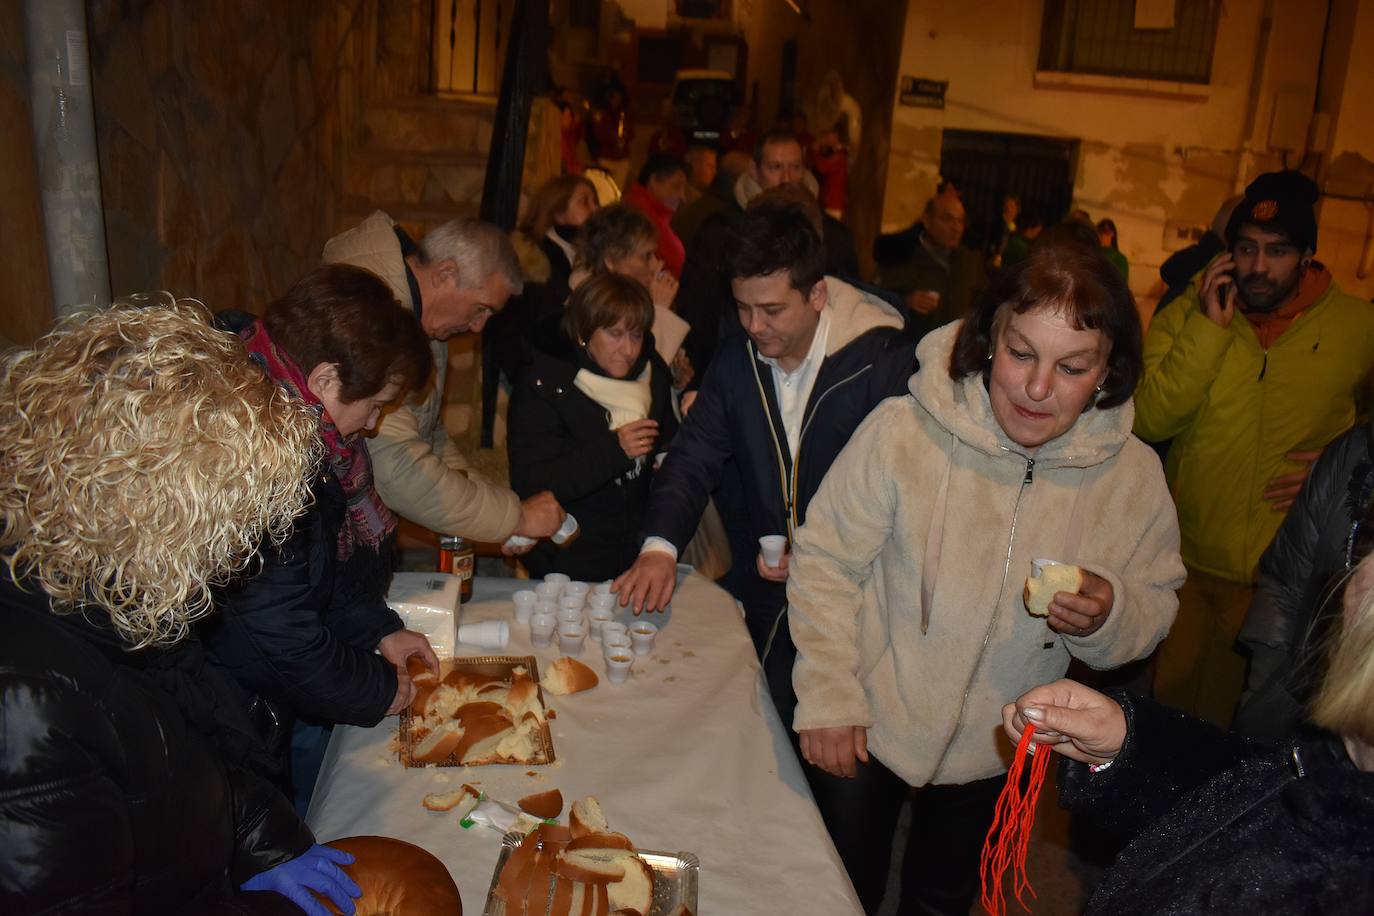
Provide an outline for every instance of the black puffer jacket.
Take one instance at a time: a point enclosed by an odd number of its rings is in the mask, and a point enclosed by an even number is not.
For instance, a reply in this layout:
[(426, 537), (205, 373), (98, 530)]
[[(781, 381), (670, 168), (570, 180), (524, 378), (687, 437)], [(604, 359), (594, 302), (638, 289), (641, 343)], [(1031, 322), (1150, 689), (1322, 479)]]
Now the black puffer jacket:
[[(562, 334), (545, 327), (530, 365), (514, 390), (509, 413), (508, 447), (512, 488), (522, 499), (544, 490), (551, 490), (565, 509), (578, 520), (582, 533), (562, 549), (544, 540), (524, 557), (525, 566), (537, 577), (556, 570), (587, 582), (616, 577), (634, 563), (639, 547), (638, 533), (652, 481), (652, 454), (638, 465), (624, 454), (617, 435), (609, 428), (606, 410), (573, 384), (578, 371), (589, 363)], [(636, 376), (645, 364), (651, 367), (651, 405), (649, 418), (659, 422), (659, 436), (654, 453), (666, 450), (678, 428), (671, 404), (670, 370), (655, 351), (652, 335), (645, 338), (642, 364), (631, 371)]]
[(1355, 561), (1355, 529), (1374, 503), (1374, 465), (1370, 425), (1354, 427), (1326, 448), (1273, 540), (1260, 559), (1258, 589), (1237, 640), (1251, 655), (1246, 689), (1233, 728), (1252, 737), (1275, 740), (1288, 734), (1302, 717), (1330, 621), (1340, 608), (1331, 595)]
[(4, 574), (0, 580), (0, 782), (0, 913), (254, 913), (299, 911), (276, 894), (236, 895), (232, 891), (250, 876), (304, 853), (315, 841), (288, 801), (250, 768), (267, 760), (223, 675), (207, 664), (199, 644), (191, 638), (171, 648), (130, 652), (99, 614), (54, 616), (46, 595), (33, 585), (23, 592)]
[(1301, 739), (1276, 746), (1254, 743), (1138, 697), (1115, 694), (1126, 714), (1128, 733), (1125, 746), (1109, 769), (1092, 775), (1084, 765), (1064, 759), (1059, 772), (1060, 801), (1073, 812), (1093, 818), (1131, 841), (1098, 887), (1087, 907), (1086, 916), (1162, 916), (1188, 914), (1367, 916), (1374, 911), (1374, 775), (1355, 769), (1338, 738), (1326, 732), (1305, 731)]
[[(295, 716), (321, 723), (346, 723), (369, 727), (380, 721), (396, 694), (397, 682), (395, 668), (374, 652), (382, 638), (404, 626), (384, 601), (385, 577), (390, 564), (361, 545), (345, 565), (336, 560), (338, 532), (344, 523), (345, 505), (342, 487), (331, 473), (319, 471), (313, 483), (314, 501), (306, 513), (297, 519), (290, 537), (280, 547), (264, 546), (261, 561), (227, 587), (216, 590), (216, 612), (202, 625), (204, 637), (216, 660), (229, 671), (248, 694), (243, 702), (254, 702), (257, 719), (272, 746), (281, 749), (284, 730), (276, 728)], [(265, 717), (259, 697), (281, 710)]]

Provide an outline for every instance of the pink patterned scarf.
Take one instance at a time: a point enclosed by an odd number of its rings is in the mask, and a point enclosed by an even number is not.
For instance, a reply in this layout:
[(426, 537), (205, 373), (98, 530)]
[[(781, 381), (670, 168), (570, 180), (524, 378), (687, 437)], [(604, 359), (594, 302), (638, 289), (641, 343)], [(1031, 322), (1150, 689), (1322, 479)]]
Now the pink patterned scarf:
[(262, 368), (271, 381), (311, 407), (319, 417), (320, 437), (326, 448), (325, 463), (342, 486), (345, 496), (347, 520), (338, 533), (337, 558), (346, 561), (361, 543), (376, 553), (380, 553), (382, 541), (396, 529), (398, 521), (381, 499), (373, 484), (371, 464), (365, 438), (359, 434), (343, 437), (328, 416), (318, 397), (309, 389), (306, 377), (292, 359), (272, 341), (260, 320), (256, 320), (239, 334), (250, 358)]

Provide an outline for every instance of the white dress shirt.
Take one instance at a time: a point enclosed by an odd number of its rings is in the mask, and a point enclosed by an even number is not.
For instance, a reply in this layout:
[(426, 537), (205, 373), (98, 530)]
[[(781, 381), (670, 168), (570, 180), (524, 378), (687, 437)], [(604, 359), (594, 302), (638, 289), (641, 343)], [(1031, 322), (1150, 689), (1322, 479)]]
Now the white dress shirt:
[[(829, 308), (822, 310), (808, 353), (799, 365), (790, 372), (784, 371), (776, 359), (760, 355), (759, 360), (770, 367), (774, 391), (781, 415), (792, 465), (796, 462), (805, 410), (824, 360), (830, 323)], [(645, 539), (641, 552), (657, 551), (669, 553), (677, 558), (677, 548), (664, 538), (651, 535)]]

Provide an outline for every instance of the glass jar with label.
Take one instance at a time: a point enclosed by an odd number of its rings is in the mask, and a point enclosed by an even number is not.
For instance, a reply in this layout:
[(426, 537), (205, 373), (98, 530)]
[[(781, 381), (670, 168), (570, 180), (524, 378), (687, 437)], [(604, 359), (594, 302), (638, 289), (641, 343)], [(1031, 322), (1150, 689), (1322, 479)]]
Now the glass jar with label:
[(473, 578), (475, 570), (475, 554), (471, 543), (461, 536), (446, 535), (439, 537), (439, 572), (456, 575), (460, 580), (460, 603), (467, 603), (473, 596)]

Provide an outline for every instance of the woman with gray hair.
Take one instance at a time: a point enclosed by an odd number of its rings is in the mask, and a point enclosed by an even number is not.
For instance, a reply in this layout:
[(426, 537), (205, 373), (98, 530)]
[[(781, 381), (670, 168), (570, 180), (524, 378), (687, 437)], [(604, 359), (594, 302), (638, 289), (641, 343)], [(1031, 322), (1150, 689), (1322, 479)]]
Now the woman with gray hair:
[(286, 896), (308, 914), (326, 913), (313, 889), (349, 913), (359, 890), (338, 867), (352, 857), (320, 846), (289, 804), (264, 777), (273, 766), (225, 677), (207, 659), (189, 624), (211, 610), (210, 588), (244, 567), (263, 541), (281, 542), (309, 500), (308, 482), (319, 458), (314, 415), (249, 364), (235, 338), (211, 328), (201, 306), (165, 299), (71, 316), (32, 348), (12, 353), (0, 371), (0, 624), (0, 787), (0, 912), (282, 912)]

